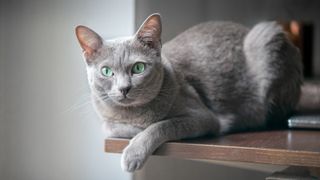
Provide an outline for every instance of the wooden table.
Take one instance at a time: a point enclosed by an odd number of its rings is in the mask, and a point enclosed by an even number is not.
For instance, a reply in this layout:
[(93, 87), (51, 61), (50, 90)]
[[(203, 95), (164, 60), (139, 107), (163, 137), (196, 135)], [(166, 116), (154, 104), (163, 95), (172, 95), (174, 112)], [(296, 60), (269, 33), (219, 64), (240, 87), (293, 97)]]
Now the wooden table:
[[(153, 155), (168, 156), (188, 159), (211, 160), (217, 160), (237, 162), (243, 162), (269, 164), (292, 166), (315, 167), (319, 169), (320, 165), (320, 131), (302, 130), (277, 130), (273, 131), (249, 132), (226, 135), (219, 137), (210, 137), (172, 142), (168, 142), (162, 145)], [(105, 144), (105, 151), (112, 153), (121, 153), (123, 149), (127, 145), (129, 141), (125, 139), (106, 139)]]

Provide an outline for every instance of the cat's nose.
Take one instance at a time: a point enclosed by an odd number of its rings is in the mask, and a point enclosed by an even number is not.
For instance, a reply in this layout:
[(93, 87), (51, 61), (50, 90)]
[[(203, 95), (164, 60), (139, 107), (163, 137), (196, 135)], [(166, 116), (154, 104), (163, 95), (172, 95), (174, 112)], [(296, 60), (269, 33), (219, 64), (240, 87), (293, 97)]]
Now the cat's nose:
[(125, 98), (131, 88), (131, 86), (126, 86), (128, 87), (121, 88), (119, 89), (121, 93), (122, 93)]

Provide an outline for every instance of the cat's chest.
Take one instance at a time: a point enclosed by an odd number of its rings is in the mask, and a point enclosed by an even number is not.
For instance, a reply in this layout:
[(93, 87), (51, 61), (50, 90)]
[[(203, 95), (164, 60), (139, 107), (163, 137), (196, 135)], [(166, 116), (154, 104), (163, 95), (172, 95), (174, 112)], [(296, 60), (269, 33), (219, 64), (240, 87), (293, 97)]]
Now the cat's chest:
[(130, 138), (134, 137), (137, 134), (143, 130), (144, 129), (128, 124), (124, 124), (120, 123), (112, 122), (105, 121), (102, 126), (102, 128), (106, 136), (107, 137), (111, 138), (113, 137)]
[(130, 108), (110, 107), (103, 104), (99, 103), (99, 101), (95, 101), (94, 103), (97, 111), (100, 116), (104, 121), (117, 124), (134, 126), (135, 127), (140, 128), (144, 128), (143, 129), (147, 127), (151, 124), (161, 120), (163, 117), (164, 113), (161, 113), (158, 109), (158, 111), (150, 106), (138, 108)]
[(156, 116), (150, 115), (154, 113), (153, 112), (147, 109), (147, 110), (138, 109), (132, 110), (115, 109), (106, 109), (100, 113), (102, 115), (104, 120), (108, 121), (113, 122), (124, 124), (128, 124), (142, 128), (144, 128), (151, 124), (151, 123), (155, 122), (159, 120)]

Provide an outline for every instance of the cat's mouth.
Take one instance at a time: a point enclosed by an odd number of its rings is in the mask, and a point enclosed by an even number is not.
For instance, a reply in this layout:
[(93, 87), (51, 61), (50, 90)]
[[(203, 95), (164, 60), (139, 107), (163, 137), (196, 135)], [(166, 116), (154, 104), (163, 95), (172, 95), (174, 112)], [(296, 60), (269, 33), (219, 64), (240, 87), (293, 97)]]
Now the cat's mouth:
[(132, 101), (133, 100), (127, 97), (128, 96), (124, 96), (118, 99), (118, 101), (122, 103), (127, 103)]
[(146, 102), (142, 101), (140, 97), (129, 93), (129, 94), (124, 95), (122, 94), (115, 94), (117, 95), (113, 94), (114, 95), (109, 94), (109, 98), (116, 104), (120, 106), (126, 106), (124, 107), (135, 106), (139, 106), (145, 103)]

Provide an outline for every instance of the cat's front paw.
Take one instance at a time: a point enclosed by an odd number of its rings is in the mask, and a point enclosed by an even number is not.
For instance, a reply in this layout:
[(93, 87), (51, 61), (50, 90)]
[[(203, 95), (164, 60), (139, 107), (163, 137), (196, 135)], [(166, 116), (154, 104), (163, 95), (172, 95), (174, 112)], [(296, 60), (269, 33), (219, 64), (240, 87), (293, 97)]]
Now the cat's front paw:
[(148, 155), (142, 150), (144, 148), (142, 147), (138, 147), (129, 144), (124, 150), (123, 153), (121, 161), (121, 166), (124, 171), (133, 172), (137, 170), (141, 169)]

